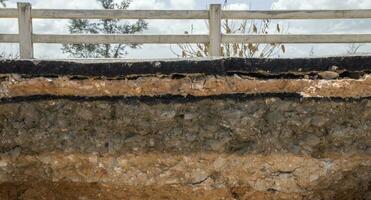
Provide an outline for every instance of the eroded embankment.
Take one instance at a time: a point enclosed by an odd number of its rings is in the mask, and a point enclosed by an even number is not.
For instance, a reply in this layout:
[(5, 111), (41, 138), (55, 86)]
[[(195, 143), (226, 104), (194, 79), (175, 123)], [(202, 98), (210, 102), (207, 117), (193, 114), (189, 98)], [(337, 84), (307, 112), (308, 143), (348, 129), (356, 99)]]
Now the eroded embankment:
[(215, 199), (367, 199), (371, 197), (371, 82), (369, 57), (349, 57), (306, 60), (233, 59), (188, 61), (78, 63), (72, 62), (24, 61), (0, 61), (0, 160), (0, 199)]
[[(138, 195), (144, 195), (146, 186), (156, 193), (161, 191), (169, 198), (174, 197), (169, 187), (184, 195), (194, 190), (196, 197), (214, 199), (218, 194), (230, 199), (234, 196), (232, 190), (241, 189), (239, 196), (252, 198), (258, 195), (267, 197), (276, 195), (289, 198), (305, 198), (341, 197), (345, 195), (362, 198), (367, 194), (371, 175), (370, 139), (371, 135), (371, 103), (369, 99), (348, 100), (334, 99), (314, 99), (239, 96), (233, 95), (222, 97), (196, 98), (170, 97), (166, 99), (157, 98), (135, 99), (97, 99), (93, 100), (73, 99), (57, 99), (25, 101), (0, 104), (1, 150), (0, 175), (2, 182), (22, 183), (24, 195), (34, 192), (32, 186), (40, 181), (44, 181), (45, 193), (54, 193), (53, 182), (81, 184), (99, 183), (93, 187), (102, 187), (102, 195), (109, 195), (107, 187), (113, 190), (127, 190)], [(75, 190), (67, 189), (56, 194), (70, 193)], [(80, 185), (84, 191), (91, 187)], [(3, 189), (11, 186), (3, 183)]]

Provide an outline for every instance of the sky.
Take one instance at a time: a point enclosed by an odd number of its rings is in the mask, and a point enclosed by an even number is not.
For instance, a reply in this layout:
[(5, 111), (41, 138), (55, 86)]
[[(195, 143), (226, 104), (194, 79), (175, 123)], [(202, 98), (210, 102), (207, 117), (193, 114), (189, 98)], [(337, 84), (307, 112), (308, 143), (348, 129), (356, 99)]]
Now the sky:
[[(284, 10), (317, 9), (371, 9), (371, 0), (228, 0), (229, 5), (227, 9), (236, 10)], [(273, 24), (278, 23), (284, 28), (287, 34), (354, 33), (371, 33), (371, 20), (366, 19), (356, 20), (286, 20), (274, 21)], [(149, 29), (144, 33), (149, 34), (181, 34), (192, 29), (194, 34), (207, 34), (208, 30), (204, 20), (146, 20), (149, 24)], [(302, 45), (286, 45), (286, 53), (277, 55), (279, 57), (305, 57), (312, 56), (316, 57), (325, 56), (333, 56), (344, 55), (351, 44), (306, 44)], [(129, 9), (207, 9), (209, 4), (216, 3), (223, 3), (225, 0), (133, 0)], [(99, 4), (94, 0), (21, 0), (24, 2), (30, 2), (33, 8), (76, 9), (99, 9)], [(176, 57), (170, 49), (179, 52), (177, 45), (157, 45), (144, 45), (139, 49), (129, 50), (126, 58), (133, 58), (137, 59), (146, 58), (167, 58)], [(34, 33), (41, 33), (58, 34), (68, 33), (68, 20), (37, 20), (36, 18), (33, 22)], [(35, 44), (35, 57), (40, 58), (67, 58), (60, 49), (62, 45), (50, 44)], [(0, 33), (17, 33), (18, 31), (16, 19), (0, 19)], [(0, 52), (6, 52), (12, 54), (17, 54), (18, 50), (18, 45), (14, 44), (0, 44)], [(359, 53), (367, 53), (371, 52), (371, 45), (366, 44), (361, 46)], [(9, 0), (6, 7), (16, 7), (17, 0)]]

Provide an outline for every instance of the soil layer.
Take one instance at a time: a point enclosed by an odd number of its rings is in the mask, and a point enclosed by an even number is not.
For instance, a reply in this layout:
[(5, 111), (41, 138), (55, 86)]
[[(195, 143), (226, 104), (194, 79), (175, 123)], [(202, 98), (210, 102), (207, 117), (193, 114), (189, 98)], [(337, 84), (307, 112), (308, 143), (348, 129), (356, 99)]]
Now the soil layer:
[(238, 59), (234, 58), (154, 61), (49, 61), (35, 60), (0, 60), (0, 199), (76, 199), (80, 200), (101, 199), (296, 199), (301, 200), (344, 199), (369, 200), (371, 196), (371, 57), (299, 59)]
[(161, 96), (165, 95), (198, 96), (210, 96), (230, 94), (253, 94), (276, 93), (295, 93), (304, 97), (340, 97), (344, 98), (351, 97), (371, 97), (371, 75), (366, 75), (359, 79), (318, 80), (300, 79), (281, 79), (259, 80), (244, 76), (210, 76), (190, 75), (182, 78), (176, 78), (156, 76), (119, 80), (97, 80), (93, 79), (75, 80), (68, 77), (50, 78), (23, 78), (12, 76), (8, 76), (2, 81), (0, 81), (0, 98), (8, 98), (46, 95), (57, 96), (82, 96), (86, 97), (119, 96)]
[(11, 199), (15, 196), (20, 199), (59, 199), (173, 199), (318, 199), (370, 199), (371, 161), (371, 100), (367, 98), (355, 99), (337, 99), (285, 97), (255, 97), (230, 95), (232, 96), (194, 98), (173, 97), (85, 99), (41, 98), (33, 100), (8, 101), (0, 103), (0, 132), (2, 139), (0, 143), (0, 196)]

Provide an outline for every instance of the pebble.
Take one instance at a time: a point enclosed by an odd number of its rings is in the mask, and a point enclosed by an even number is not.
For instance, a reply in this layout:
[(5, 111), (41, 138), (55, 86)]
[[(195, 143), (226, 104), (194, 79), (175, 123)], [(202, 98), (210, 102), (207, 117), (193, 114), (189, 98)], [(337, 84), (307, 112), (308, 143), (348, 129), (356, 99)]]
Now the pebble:
[(335, 79), (339, 78), (339, 74), (337, 72), (331, 71), (324, 71), (326, 72), (322, 72), (318, 73), (319, 76), (324, 79)]
[(313, 116), (311, 120), (311, 124), (317, 127), (323, 127), (329, 120), (328, 118), (321, 116)]
[(197, 169), (193, 171), (191, 176), (192, 180), (192, 183), (199, 183), (205, 180), (205, 178), (206, 180), (208, 176), (207, 172), (201, 169)]
[(329, 70), (332, 71), (336, 71), (340, 68), (339, 67), (334, 65), (330, 67)]
[(154, 147), (155, 145), (155, 140), (152, 138), (150, 138), (149, 143), (150, 147)]
[(155, 62), (153, 66), (156, 68), (160, 68), (162, 66), (161, 62), (157, 62), (159, 61)]
[(195, 118), (195, 114), (191, 113), (187, 113), (185, 114), (184, 115), (184, 120), (191, 120)]
[(7, 167), (8, 165), (9, 164), (5, 161), (0, 161), (0, 167)]
[(163, 118), (165, 118), (170, 119), (175, 117), (176, 116), (176, 112), (174, 111), (166, 111), (162, 113), (161, 116)]
[(320, 144), (321, 141), (320, 138), (313, 134), (309, 134), (305, 137), (304, 142), (310, 146), (315, 146), (319, 144)]
[(215, 170), (220, 170), (225, 164), (226, 160), (223, 158), (218, 158), (218, 159), (214, 161), (213, 165)]

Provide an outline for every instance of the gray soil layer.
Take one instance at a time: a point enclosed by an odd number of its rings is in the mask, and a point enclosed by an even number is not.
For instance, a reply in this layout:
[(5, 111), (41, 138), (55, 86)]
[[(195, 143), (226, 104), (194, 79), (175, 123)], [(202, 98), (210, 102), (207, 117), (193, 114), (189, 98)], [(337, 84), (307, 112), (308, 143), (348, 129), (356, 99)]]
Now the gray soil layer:
[(148, 152), (162, 152), (183, 154), (195, 152), (206, 151), (243, 154), (248, 153), (260, 154), (281, 153), (289, 153), (319, 157), (324, 156), (328, 153), (354, 153), (371, 154), (371, 100), (366, 98), (354, 100), (307, 99), (293, 98), (289, 99), (273, 98), (252, 98), (248, 97), (237, 99), (232, 97), (218, 98), (202, 98), (186, 102), (187, 98), (180, 97), (164, 102), (160, 100), (121, 99), (82, 101), (62, 99), (56, 100), (49, 100), (23, 101), (16, 103), (0, 103), (0, 152), (6, 152), (15, 149), (21, 149), (22, 153), (35, 154), (54, 151), (103, 154), (107, 153)]

